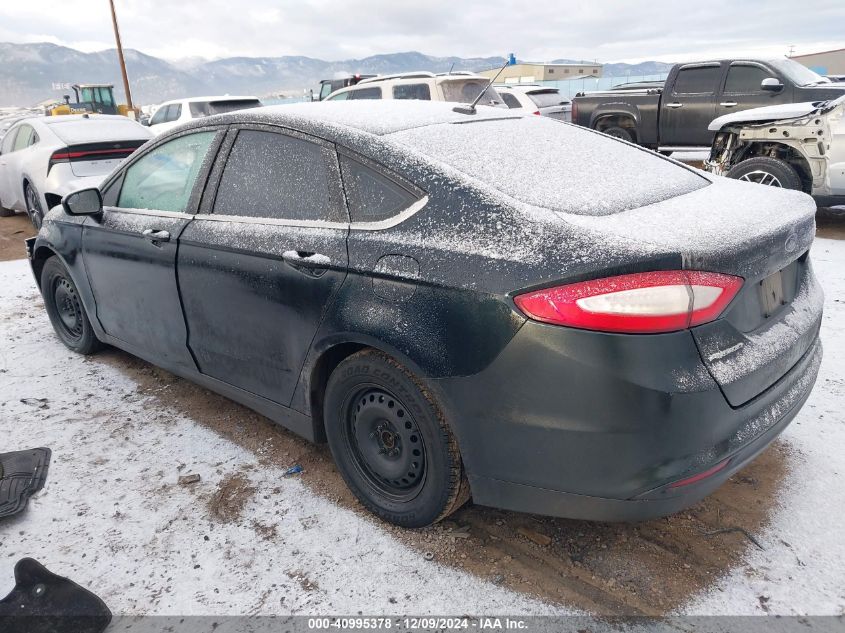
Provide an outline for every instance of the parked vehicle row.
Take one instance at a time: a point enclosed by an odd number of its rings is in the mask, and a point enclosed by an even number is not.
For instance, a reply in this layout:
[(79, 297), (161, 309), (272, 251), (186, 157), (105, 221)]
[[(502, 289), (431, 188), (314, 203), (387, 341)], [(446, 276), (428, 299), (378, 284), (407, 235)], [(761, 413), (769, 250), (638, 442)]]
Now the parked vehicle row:
[(366, 100), (407, 100), (440, 101), (459, 103), (472, 103), (481, 92), (486, 90), (480, 105), (503, 106), (502, 98), (493, 87), (488, 87), (489, 78), (464, 72), (436, 74), (429, 72), (415, 72), (378, 76), (362, 79), (354, 85), (336, 91), (327, 96), (325, 101)]
[[(717, 178), (590, 130), (500, 108), (456, 109), (453, 104), (385, 99), (364, 104), (331, 102), (260, 108), (193, 121), (151, 140), (119, 166), (98, 189), (75, 191), (47, 216), (37, 238), (26, 241), (31, 265), (56, 334), (68, 348), (86, 355), (109, 343), (243, 403), (311, 440), (328, 442), (342, 476), (363, 505), (385, 520), (411, 527), (438, 521), (472, 497), (475, 503), (542, 514), (602, 520), (638, 519), (675, 512), (707, 495), (766, 447), (794, 417), (811, 391), (820, 363), (821, 292), (810, 267), (815, 207), (806, 195)], [(373, 82), (367, 89), (406, 89), (404, 79)], [(452, 81), (425, 77), (428, 89), (453, 89)]]
[(674, 65), (663, 87), (650, 86), (636, 90), (613, 90), (580, 95), (573, 98), (572, 119), (577, 124), (654, 149), (671, 150), (710, 147), (715, 134), (709, 127), (711, 121), (725, 114), (757, 107), (789, 103), (825, 101), (845, 95), (845, 85), (831, 82), (793, 60), (785, 59), (763, 60), (745, 59), (697, 62)]
[(19, 120), (11, 126), (0, 142), (0, 216), (8, 216), (18, 211), (27, 213), (35, 226), (40, 228), (45, 212), (59, 204), (63, 196), (76, 189), (98, 185), (119, 163), (153, 136), (150, 131), (127, 117), (112, 115), (85, 115), (46, 117), (31, 117)]

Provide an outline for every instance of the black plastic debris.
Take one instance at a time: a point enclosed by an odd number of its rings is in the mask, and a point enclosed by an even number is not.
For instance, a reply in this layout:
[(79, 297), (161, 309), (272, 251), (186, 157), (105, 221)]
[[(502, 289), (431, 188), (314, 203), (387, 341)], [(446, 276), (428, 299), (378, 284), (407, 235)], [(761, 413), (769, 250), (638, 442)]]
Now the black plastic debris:
[(16, 584), (12, 591), (0, 601), (0, 630), (4, 633), (102, 633), (110, 623), (112, 615), (105, 603), (93, 593), (66, 578), (54, 574), (34, 559), (24, 558), (17, 562), (14, 572)]
[(0, 453), (0, 518), (16, 514), (25, 508), (29, 497), (41, 489), (46, 481), (51, 454), (50, 448), (36, 448), (27, 450), (5, 453)]

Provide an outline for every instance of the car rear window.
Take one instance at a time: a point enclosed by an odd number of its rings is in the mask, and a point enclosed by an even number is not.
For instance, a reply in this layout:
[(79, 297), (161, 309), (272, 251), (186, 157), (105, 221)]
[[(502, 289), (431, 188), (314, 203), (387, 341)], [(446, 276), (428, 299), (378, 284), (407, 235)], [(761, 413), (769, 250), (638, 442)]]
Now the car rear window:
[[(489, 82), (482, 79), (467, 79), (463, 80), (453, 80), (443, 81), (440, 85), (444, 95), (444, 100), (448, 102), (466, 103), (470, 103), (474, 101)], [(495, 105), (503, 103), (501, 97), (495, 89), (490, 86), (479, 102), (480, 105)]]
[(152, 133), (138, 123), (127, 118), (118, 116), (106, 118), (92, 115), (89, 119), (77, 119), (62, 121), (49, 122), (50, 129), (63, 141), (69, 145), (112, 140), (132, 140), (147, 139), (151, 137)]
[(192, 118), (200, 118), (218, 114), (222, 114), (239, 110), (259, 107), (262, 105), (259, 99), (232, 99), (228, 100), (198, 101), (189, 103), (189, 106)]
[(546, 117), (521, 117), (512, 119), (477, 119), (473, 122), (433, 125), (396, 132), (385, 137), (423, 154), (434, 161), (460, 171), (482, 185), (505, 194), (518, 201), (539, 207), (572, 214), (600, 216), (642, 206), (687, 193), (706, 186), (709, 181), (690, 170), (660, 156), (591, 131), (559, 123)]
[(559, 106), (568, 101), (560, 95), (559, 91), (555, 90), (547, 90), (528, 93), (529, 98), (539, 107), (544, 107)]
[(333, 206), (329, 189), (329, 173), (322, 147), (314, 143), (279, 133), (243, 129), (238, 135), (227, 160), (215, 199), (214, 213), (226, 215), (295, 220), (328, 221), (333, 219)]
[(373, 99), (382, 99), (382, 94), (381, 87), (374, 87), (370, 88), (361, 88), (344, 93), (348, 95), (348, 100)]

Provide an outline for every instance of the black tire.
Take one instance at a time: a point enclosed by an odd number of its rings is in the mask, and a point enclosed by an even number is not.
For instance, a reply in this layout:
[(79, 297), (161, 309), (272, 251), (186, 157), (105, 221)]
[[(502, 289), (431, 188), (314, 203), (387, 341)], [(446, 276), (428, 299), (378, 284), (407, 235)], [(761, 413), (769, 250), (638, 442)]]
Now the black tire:
[(329, 445), (340, 472), (350, 489), (367, 509), (381, 518), (400, 526), (413, 528), (426, 526), (445, 518), (469, 499), (469, 487), (465, 477), (457, 443), (432, 397), (413, 374), (390, 357), (376, 350), (363, 350), (342, 361), (329, 377), (324, 400), (325, 427)]
[(40, 197), (34, 186), (27, 182), (24, 186), (24, 196), (27, 212), (33, 225), (36, 229), (40, 229), (43, 222), (44, 212), (40, 201)]
[(788, 189), (797, 190), (803, 190), (801, 178), (795, 169), (788, 163), (779, 159), (768, 157), (752, 157), (735, 165), (726, 173), (727, 177), (745, 181)]
[(102, 343), (97, 339), (78, 293), (77, 288), (65, 266), (55, 255), (46, 261), (41, 272), (41, 290), (48, 316), (59, 339), (72, 351), (85, 355), (91, 354), (102, 347)]
[(634, 138), (633, 134), (629, 129), (617, 126), (610, 126), (600, 131), (609, 136), (630, 142), (634, 143)]

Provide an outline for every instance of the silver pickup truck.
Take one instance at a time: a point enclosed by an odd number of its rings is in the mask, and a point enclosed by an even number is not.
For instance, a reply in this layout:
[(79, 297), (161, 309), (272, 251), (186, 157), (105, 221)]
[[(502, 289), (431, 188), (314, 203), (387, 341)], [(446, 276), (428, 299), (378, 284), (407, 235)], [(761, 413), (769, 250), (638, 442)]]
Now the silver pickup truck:
[(812, 195), (820, 206), (835, 206), (845, 204), (845, 96), (832, 100), (779, 105), (752, 109), (734, 113), (717, 118), (709, 125), (709, 129), (715, 136), (709, 159), (705, 163), (705, 169), (711, 173), (772, 186), (803, 191)]

